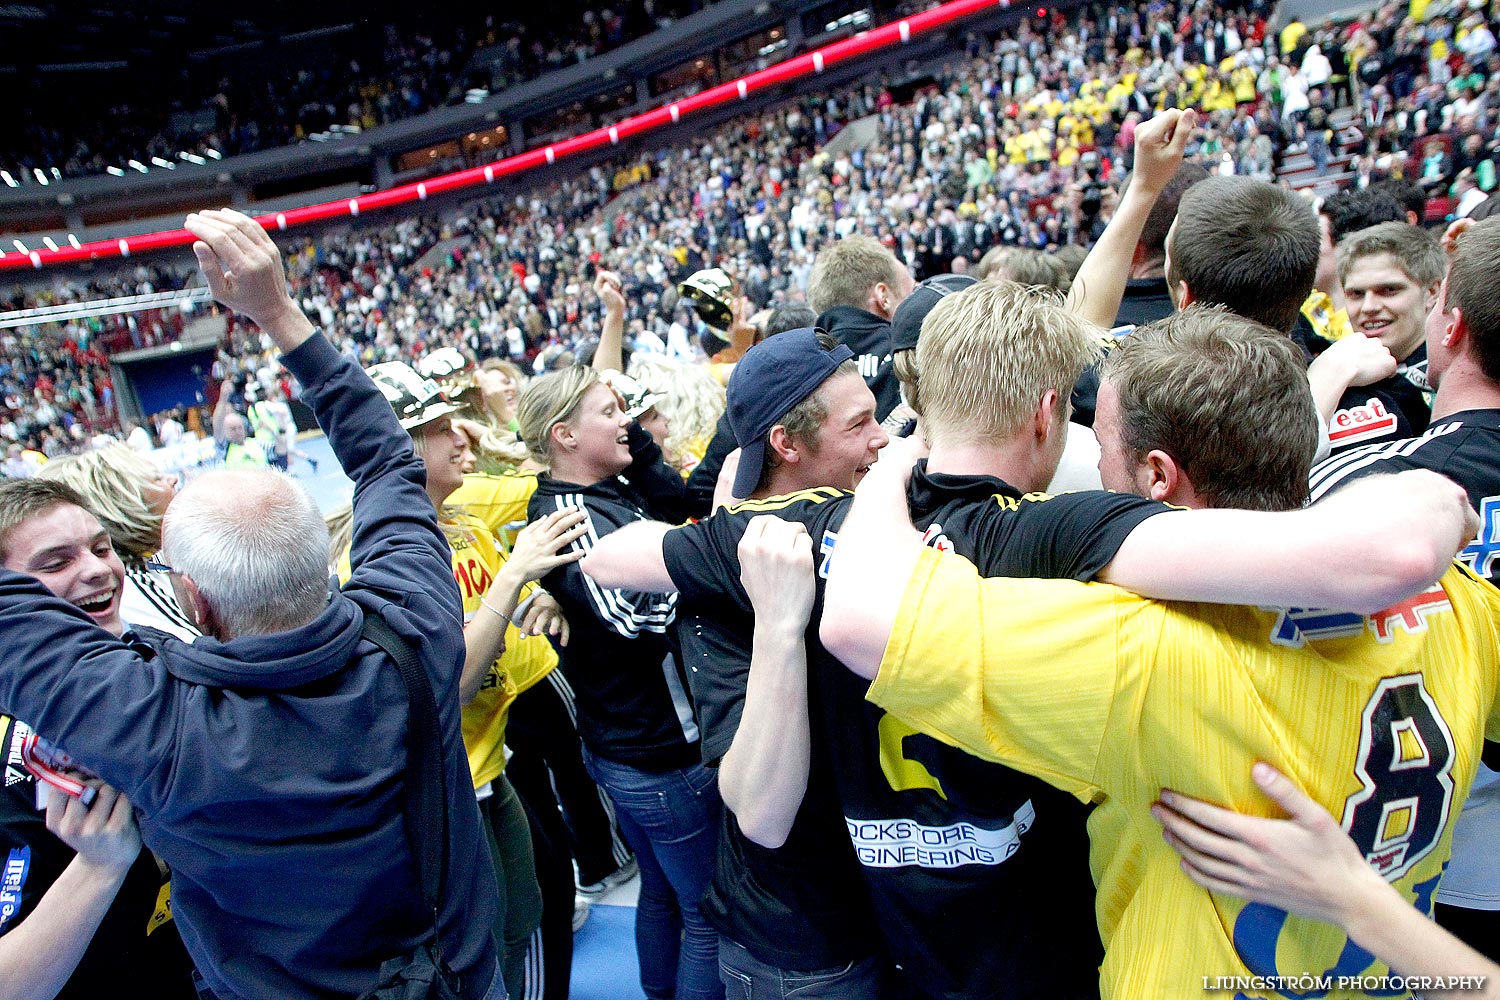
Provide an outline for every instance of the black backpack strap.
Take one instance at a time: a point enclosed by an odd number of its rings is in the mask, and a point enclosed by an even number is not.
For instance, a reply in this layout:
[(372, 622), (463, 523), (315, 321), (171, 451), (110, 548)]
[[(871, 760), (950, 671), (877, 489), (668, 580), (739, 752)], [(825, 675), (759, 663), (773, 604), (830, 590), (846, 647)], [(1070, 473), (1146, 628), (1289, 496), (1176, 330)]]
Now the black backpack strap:
[(393, 630), (378, 614), (366, 612), (362, 635), (387, 653), (399, 669), (409, 702), (409, 728), (403, 799), (403, 813), (407, 836), (416, 859), (424, 899), (436, 923), (441, 890), (446, 881), (448, 817), (438, 711), (430, 681), (422, 668), (412, 645)]

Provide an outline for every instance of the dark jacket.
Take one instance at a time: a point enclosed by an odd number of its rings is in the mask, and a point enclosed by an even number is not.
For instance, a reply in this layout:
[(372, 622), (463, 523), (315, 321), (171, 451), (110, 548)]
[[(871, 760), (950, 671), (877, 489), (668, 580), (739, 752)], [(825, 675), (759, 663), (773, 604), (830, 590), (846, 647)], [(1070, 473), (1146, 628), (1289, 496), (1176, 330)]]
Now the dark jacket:
[(424, 472), (388, 403), (353, 361), (340, 355), (320, 336), (284, 356), (355, 487), (352, 578), (313, 622), (288, 632), (230, 640), (164, 641), (156, 657), (146, 660), (26, 576), (0, 571), (0, 710), (16, 714), (128, 795), (136, 805), (144, 842), (172, 867), (173, 910), (185, 943), (208, 986), (220, 997), (328, 997), (354, 995), (372, 985), (379, 965), (431, 935), (401, 814), (408, 708), (399, 673), (386, 656), (360, 637), (365, 615), (374, 610), (417, 647), (439, 706), (449, 806), (448, 878), (440, 921), (443, 954), (477, 997), (490, 985), (497, 965), (492, 933), (498, 893), (482, 838), (460, 732), (457, 685), (464, 658), (461, 607), (445, 539), (424, 488)]
[[(699, 762), (699, 738), (675, 636), (676, 595), (603, 588), (587, 577), (576, 562), (552, 570), (541, 582), (562, 607), (570, 625), (570, 638), (560, 664), (575, 692), (579, 732), (588, 750), (599, 757), (655, 773), (689, 767)], [(571, 546), (586, 553), (598, 539), (636, 520), (679, 522), (685, 518), (685, 488), (680, 475), (662, 462), (660, 449), (637, 422), (628, 431), (634, 460), (622, 475), (587, 485), (570, 483), (542, 474), (528, 507), (528, 521), (535, 521), (565, 506), (581, 506), (587, 513), (589, 530)]]
[(890, 323), (865, 310), (843, 305), (832, 307), (818, 317), (816, 325), (852, 349), (861, 375), (876, 398), (876, 419), (881, 422), (900, 402), (900, 390), (892, 369), (893, 350)]

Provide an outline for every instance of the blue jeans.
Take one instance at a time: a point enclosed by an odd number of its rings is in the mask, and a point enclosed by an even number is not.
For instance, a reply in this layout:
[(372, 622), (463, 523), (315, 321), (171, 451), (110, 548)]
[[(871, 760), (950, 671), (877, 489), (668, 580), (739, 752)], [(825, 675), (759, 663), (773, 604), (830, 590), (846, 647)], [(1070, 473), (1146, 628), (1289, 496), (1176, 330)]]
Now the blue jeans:
[(641, 878), (636, 919), (636, 938), (642, 988), (649, 1000), (721, 1000), (725, 994), (717, 969), (718, 935), (701, 914), (700, 902), (714, 875), (721, 806), (715, 774), (701, 765), (655, 774), (584, 752), (585, 764), (590, 774), (615, 804), (620, 831), (638, 858)]
[(883, 996), (881, 968), (873, 957), (839, 967), (805, 971), (785, 970), (760, 961), (741, 945), (726, 937), (720, 937), (720, 971), (728, 1000), (876, 1000)]

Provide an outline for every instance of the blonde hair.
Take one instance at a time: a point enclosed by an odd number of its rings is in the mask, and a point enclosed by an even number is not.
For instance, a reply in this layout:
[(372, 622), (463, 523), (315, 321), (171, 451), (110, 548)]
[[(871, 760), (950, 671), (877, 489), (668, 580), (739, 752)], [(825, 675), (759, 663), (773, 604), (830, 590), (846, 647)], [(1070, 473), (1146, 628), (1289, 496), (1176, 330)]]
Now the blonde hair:
[(115, 548), (125, 559), (138, 562), (155, 553), (161, 548), (162, 517), (151, 510), (145, 498), (145, 491), (154, 486), (164, 474), (152, 462), (124, 444), (112, 443), (104, 448), (76, 455), (56, 458), (42, 467), (36, 476), (73, 487), (87, 502), (87, 509), (93, 512), (108, 533)]
[(1046, 392), (1054, 389), (1065, 404), (1080, 373), (1099, 355), (1098, 329), (1064, 308), (1054, 291), (991, 279), (941, 299), (926, 316), (916, 351), (920, 388), (917, 408), (929, 439), (1000, 441), (1022, 430)]
[(587, 391), (599, 381), (597, 373), (591, 367), (575, 365), (532, 380), (522, 394), (517, 404), (517, 419), (526, 448), (540, 461), (551, 464), (551, 430), (556, 424), (567, 421), (576, 409)]
[(989, 250), (975, 268), (975, 276), (980, 280), (1009, 281), (1055, 289), (1063, 293), (1069, 290), (1073, 280), (1066, 263), (1055, 255), (1050, 255), (1031, 248), (1000, 246)]
[(670, 461), (680, 469), (700, 460), (726, 406), (726, 389), (705, 365), (680, 363), (658, 356), (633, 358), (629, 374), (651, 390), (664, 396), (655, 406), (669, 421), (669, 430), (666, 446)]
[(894, 289), (899, 283), (901, 265), (891, 251), (873, 237), (855, 234), (840, 239), (817, 254), (808, 282), (807, 303), (819, 314), (840, 305), (864, 309), (871, 289), (882, 281)]
[(352, 545), (353, 519), (353, 502), (342, 505), (326, 513), (323, 518), (329, 534), (329, 553), (328, 562), (330, 573), (336, 573), (341, 561)]
[[(495, 473), (519, 466), (532, 456), (515, 431), (502, 423), (486, 404), (479, 384), (476, 380), (454, 400), (462, 406), (456, 417), (473, 421), (484, 430), (476, 448), (480, 471)], [(518, 393), (524, 390), (528, 380), (517, 366), (504, 358), (492, 357), (479, 364), (479, 371), (502, 371), (516, 384)]]

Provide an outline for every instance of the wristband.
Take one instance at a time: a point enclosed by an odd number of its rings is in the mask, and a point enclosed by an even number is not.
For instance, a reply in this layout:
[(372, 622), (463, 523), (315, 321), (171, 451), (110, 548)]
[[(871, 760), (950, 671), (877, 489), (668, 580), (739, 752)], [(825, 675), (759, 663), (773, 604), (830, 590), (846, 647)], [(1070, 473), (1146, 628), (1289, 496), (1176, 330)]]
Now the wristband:
[(482, 596), (480, 602), (482, 607), (499, 617), (509, 624), (513, 625), (515, 624), (511, 617), (502, 612), (488, 602), (486, 598)]

